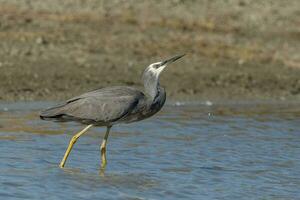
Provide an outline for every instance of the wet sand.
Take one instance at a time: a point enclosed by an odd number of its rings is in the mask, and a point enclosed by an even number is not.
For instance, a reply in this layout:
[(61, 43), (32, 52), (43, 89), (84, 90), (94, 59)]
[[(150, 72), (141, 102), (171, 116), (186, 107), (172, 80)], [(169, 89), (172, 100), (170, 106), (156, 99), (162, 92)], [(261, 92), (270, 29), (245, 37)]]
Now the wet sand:
[(231, 0), (226, 3), (219, 1), (165, 1), (158, 3), (154, 1), (125, 1), (67, 0), (62, 2), (58, 0), (31, 0), (27, 1), (11, 0), (0, 0), (0, 101), (35, 100), (61, 100), (94, 89), (111, 85), (134, 85), (141, 87), (140, 75), (147, 64), (181, 53), (187, 53), (186, 57), (168, 68), (161, 78), (162, 85), (166, 87), (169, 98), (173, 100), (222, 100), (253, 99), (268, 100), (272, 99), (283, 100), (300, 100), (300, 20), (300, 2), (296, 0), (282, 1), (251, 1)]

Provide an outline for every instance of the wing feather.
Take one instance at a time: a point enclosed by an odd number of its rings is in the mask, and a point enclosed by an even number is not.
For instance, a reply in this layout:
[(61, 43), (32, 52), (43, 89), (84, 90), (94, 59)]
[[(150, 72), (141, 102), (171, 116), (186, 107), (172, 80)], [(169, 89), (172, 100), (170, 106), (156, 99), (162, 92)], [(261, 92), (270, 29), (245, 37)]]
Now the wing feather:
[(85, 120), (91, 120), (97, 122), (107, 123), (116, 121), (124, 117), (132, 111), (137, 105), (142, 98), (144, 98), (144, 94), (136, 89), (129, 87), (111, 87), (109, 88), (105, 88), (92, 91), (73, 98), (66, 101), (66, 103), (46, 110), (41, 113), (41, 118), (46, 118), (65, 119), (67, 115), (67, 117), (72, 119)]

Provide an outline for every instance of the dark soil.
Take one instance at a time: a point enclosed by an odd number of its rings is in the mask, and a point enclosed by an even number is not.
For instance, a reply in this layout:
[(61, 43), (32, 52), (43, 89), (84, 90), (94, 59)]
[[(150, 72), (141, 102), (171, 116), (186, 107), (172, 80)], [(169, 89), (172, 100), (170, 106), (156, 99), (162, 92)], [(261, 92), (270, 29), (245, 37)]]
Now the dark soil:
[(169, 97), (174, 100), (197, 100), (216, 99), (221, 100), (244, 99), (263, 99), (300, 100), (300, 0), (282, 1), (248, 1), (244, 0), (214, 1), (203, 0), (199, 1), (145, 1), (51, 0), (0, 0), (0, 101), (33, 100), (62, 100), (96, 88), (112, 85), (133, 85), (141, 88), (140, 75), (147, 65), (178, 54), (187, 53), (186, 57), (166, 69), (161, 78), (162, 85), (165, 86)]

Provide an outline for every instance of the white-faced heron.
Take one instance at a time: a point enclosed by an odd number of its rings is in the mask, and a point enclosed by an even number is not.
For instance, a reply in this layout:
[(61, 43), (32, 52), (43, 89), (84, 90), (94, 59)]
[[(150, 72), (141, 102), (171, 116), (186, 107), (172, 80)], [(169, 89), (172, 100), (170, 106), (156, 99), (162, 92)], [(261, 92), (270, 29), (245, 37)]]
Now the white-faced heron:
[(139, 121), (147, 118), (158, 112), (164, 104), (166, 99), (166, 93), (163, 87), (160, 86), (159, 81), (159, 76), (166, 66), (184, 56), (185, 55), (179, 55), (161, 62), (154, 63), (148, 66), (143, 73), (142, 78), (144, 85), (144, 92), (138, 90), (134, 88), (125, 86), (119, 86), (103, 88), (88, 92), (68, 100), (62, 104), (56, 106), (45, 110), (40, 113), (40, 118), (44, 120), (67, 121), (76, 121), (87, 125), (84, 129), (73, 136), (62, 160), (59, 166), (63, 168), (71, 150), (78, 138), (93, 126), (106, 126), (107, 128), (101, 147), (101, 169), (105, 169), (106, 163), (106, 145), (110, 129), (114, 124), (123, 123), (129, 123)]

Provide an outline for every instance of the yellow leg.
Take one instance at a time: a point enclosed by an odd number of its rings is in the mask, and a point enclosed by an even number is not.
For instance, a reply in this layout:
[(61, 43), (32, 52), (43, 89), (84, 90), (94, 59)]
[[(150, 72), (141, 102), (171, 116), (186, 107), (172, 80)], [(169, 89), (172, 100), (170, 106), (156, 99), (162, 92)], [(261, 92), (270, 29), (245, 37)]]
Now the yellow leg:
[(63, 168), (68, 157), (71, 151), (73, 146), (76, 142), (79, 137), (83, 134), (90, 128), (94, 125), (88, 125), (88, 126), (83, 129), (83, 130), (78, 133), (74, 135), (70, 141), (69, 145), (61, 162), (60, 163), (59, 167), (62, 168)]
[(100, 148), (101, 154), (101, 158), (102, 162), (101, 165), (101, 171), (103, 172), (105, 169), (107, 163), (106, 156), (106, 147), (107, 141), (111, 126), (108, 126), (106, 132), (106, 133), (104, 137), (103, 141)]

